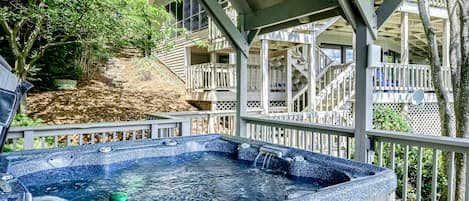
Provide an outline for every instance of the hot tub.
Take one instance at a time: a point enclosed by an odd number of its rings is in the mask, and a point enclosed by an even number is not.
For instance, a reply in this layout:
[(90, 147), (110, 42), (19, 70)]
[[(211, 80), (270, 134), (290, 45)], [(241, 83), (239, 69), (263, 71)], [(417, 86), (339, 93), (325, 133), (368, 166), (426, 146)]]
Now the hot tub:
[(393, 171), (376, 166), (305, 151), (236, 137), (217, 135), (206, 135), (204, 136), (184, 137), (112, 143), (54, 149), (5, 153), (0, 155), (0, 171), (4, 173), (0, 182), (0, 200), (56, 200), (60, 198), (64, 200), (109, 200), (113, 192), (125, 192), (131, 200), (343, 200), (392, 200), (396, 186), (396, 178)]

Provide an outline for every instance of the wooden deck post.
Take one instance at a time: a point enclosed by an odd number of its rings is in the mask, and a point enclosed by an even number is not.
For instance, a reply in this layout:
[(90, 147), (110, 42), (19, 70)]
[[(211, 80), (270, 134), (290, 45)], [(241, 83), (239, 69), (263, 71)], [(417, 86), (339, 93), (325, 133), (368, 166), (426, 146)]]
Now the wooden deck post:
[(261, 41), (260, 58), (261, 74), (261, 80), (262, 84), (261, 91), (261, 103), (262, 113), (264, 114), (268, 114), (269, 102), (269, 69), (268, 65), (269, 61), (268, 52), (268, 40), (264, 39), (262, 40)]
[(409, 24), (408, 13), (406, 12), (401, 12), (401, 55), (400, 53), (401, 63), (404, 64), (409, 64)]
[(34, 131), (25, 131), (24, 134), (24, 150), (30, 150), (34, 149)]
[(372, 44), (371, 35), (366, 25), (363, 21), (358, 21), (356, 29), (356, 51), (355, 55), (356, 65), (356, 78), (355, 83), (356, 91), (355, 98), (356, 96), (355, 107), (355, 159), (364, 162), (368, 162), (368, 156), (369, 140), (366, 132), (372, 128), (372, 78), (372, 69), (368, 67), (368, 46)]
[[(247, 85), (248, 75), (248, 55), (244, 53), (249, 52), (249, 46), (246, 44), (245, 46), (237, 47), (236, 50), (236, 87), (237, 90), (236, 97), (237, 102), (236, 107), (236, 136), (247, 137), (247, 126), (245, 121), (240, 117), (246, 116), (248, 108), (247, 105), (248, 83)], [(245, 15), (238, 15), (238, 28), (241, 33), (245, 38), (246, 33), (244, 30), (244, 23)]]
[(286, 98), (287, 112), (293, 112), (293, 104), (292, 85), (292, 66), (293, 68), (292, 61), (291, 57), (292, 59), (291, 51), (289, 50), (287, 50), (286, 61), (287, 59), (286, 71), (287, 69), (286, 82)]
[(314, 32), (313, 35), (313, 42), (307, 46), (308, 56), (307, 55), (308, 61), (307, 63), (308, 67), (308, 84), (309, 102), (309, 106), (308, 110), (312, 112), (315, 111), (316, 90), (316, 66), (317, 68), (316, 62), (318, 58), (317, 59), (317, 54), (315, 54), (315, 41)]

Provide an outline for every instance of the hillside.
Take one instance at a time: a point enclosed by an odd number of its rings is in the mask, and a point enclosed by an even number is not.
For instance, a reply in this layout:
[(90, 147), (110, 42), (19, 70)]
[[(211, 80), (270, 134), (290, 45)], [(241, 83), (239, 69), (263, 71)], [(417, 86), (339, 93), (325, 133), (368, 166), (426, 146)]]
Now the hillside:
[(139, 120), (145, 119), (148, 112), (191, 111), (196, 109), (184, 101), (184, 83), (175, 75), (154, 59), (150, 59), (131, 57), (132, 55), (123, 55), (122, 57), (112, 58), (100, 69), (100, 72), (95, 74), (92, 79), (86, 82), (74, 90), (45, 92), (28, 94), (28, 112), (30, 117), (43, 119), (48, 124), (63, 124)]

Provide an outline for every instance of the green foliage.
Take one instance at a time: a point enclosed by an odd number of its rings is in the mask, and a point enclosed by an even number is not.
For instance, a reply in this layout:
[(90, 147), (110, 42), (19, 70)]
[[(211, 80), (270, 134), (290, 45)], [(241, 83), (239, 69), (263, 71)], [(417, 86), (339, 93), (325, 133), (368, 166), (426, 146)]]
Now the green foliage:
[(169, 23), (172, 19), (172, 16), (166, 12), (165, 8), (162, 6), (149, 5), (147, 0), (114, 0), (115, 7), (118, 8), (115, 12), (115, 17), (121, 28), (119, 34), (122, 36), (121, 41), (124, 45), (131, 46), (137, 48), (143, 52), (144, 56), (151, 56), (151, 50), (155, 48), (159, 45), (163, 45), (170, 46), (170, 35), (176, 32), (184, 32), (184, 29), (179, 29), (174, 27)]
[[(158, 44), (169, 44), (169, 35), (179, 30), (167, 24), (172, 19), (162, 6), (152, 6), (145, 0), (44, 0), (42, 1), (6, 1), (0, 2), (0, 43), (8, 48), (8, 59), (11, 63), (15, 63), (14, 72), (22, 79), (27, 79), (32, 75), (37, 75), (39, 79), (59, 77), (76, 79), (80, 77), (76, 60), (78, 56), (76, 50), (83, 46), (94, 48), (98, 46), (109, 48), (126, 47), (136, 47), (142, 50), (147, 57)], [(71, 63), (70, 58), (76, 59)]]
[[(17, 114), (14, 118), (11, 127), (27, 127), (40, 126), (44, 126), (45, 124), (43, 120), (41, 119), (37, 119), (29, 117), (25, 114)], [(13, 140), (7, 140), (3, 149), (3, 152), (9, 152), (14, 151), (14, 149)], [(53, 147), (54, 143), (54, 137), (46, 137), (44, 142), (45, 148), (49, 148)], [(16, 149), (19, 150), (23, 150), (24, 148), (24, 139), (18, 139), (16, 143)], [(42, 143), (42, 141), (38, 138), (34, 140), (34, 146), (37, 147), (41, 147)]]
[(373, 128), (375, 129), (393, 131), (405, 132), (409, 132), (410, 130), (410, 126), (406, 118), (402, 115), (395, 111), (389, 107), (376, 107), (373, 113)]
[[(373, 128), (375, 129), (402, 132), (410, 132), (411, 128), (405, 117), (392, 109), (388, 107), (376, 107), (373, 116)], [(407, 169), (408, 167), (408, 199), (412, 200), (416, 200), (416, 194), (418, 157), (419, 151), (417, 147), (409, 147)], [(433, 155), (433, 149), (422, 149), (422, 195), (431, 195), (431, 185), (433, 164), (432, 165)], [(405, 146), (395, 145), (395, 169), (394, 169), (398, 179), (398, 186), (396, 192), (397, 197), (402, 197), (402, 193), (405, 162), (404, 164)], [(391, 152), (392, 148), (390, 143), (383, 143), (383, 162), (387, 167), (391, 168)], [(446, 173), (443, 171), (439, 171), (438, 174), (439, 179), (438, 186), (445, 186), (447, 182), (446, 179)], [(444, 165), (441, 159), (441, 153), (440, 155), (439, 162), (440, 160), (439, 169)], [(374, 163), (377, 164), (378, 156), (376, 151), (376, 154)]]
[(11, 127), (24, 127), (35, 126), (39, 126), (44, 125), (44, 121), (41, 119), (36, 119), (28, 117), (26, 114), (16, 114), (12, 122)]

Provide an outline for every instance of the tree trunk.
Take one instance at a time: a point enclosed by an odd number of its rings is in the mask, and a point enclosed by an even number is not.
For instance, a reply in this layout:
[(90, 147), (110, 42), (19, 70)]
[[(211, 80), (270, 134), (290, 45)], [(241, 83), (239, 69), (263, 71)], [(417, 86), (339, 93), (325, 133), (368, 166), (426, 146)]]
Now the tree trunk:
[[(455, 9), (459, 9), (458, 15), (453, 16), (450, 18), (456, 18), (451, 26), (456, 28), (460, 37), (456, 37), (454, 47), (459, 47), (460, 60), (455, 63), (459, 76), (455, 76), (460, 80), (456, 80), (458, 88), (458, 92), (455, 96), (455, 103), (456, 129), (456, 137), (465, 138), (469, 137), (469, 0), (458, 1), (459, 5), (455, 4), (449, 6), (457, 6), (455, 7), (449, 7)], [(466, 159), (463, 154), (457, 154), (455, 159), (456, 165), (456, 200), (464, 200), (464, 193), (466, 189), (465, 177), (466, 165), (465, 161)]]
[[(431, 24), (429, 13), (429, 2), (426, 0), (419, 0), (418, 4), (420, 16), (424, 29), (427, 40), (428, 47), (432, 81), (435, 90), (435, 94), (437, 98), (438, 105), (441, 125), (441, 135), (446, 136), (456, 137), (455, 130), (451, 129), (450, 128), (451, 110), (455, 108), (450, 107), (449, 103), (451, 102), (447, 88), (443, 85), (442, 68), (438, 50), (437, 36), (435, 31)], [(443, 164), (448, 164), (448, 167), (452, 167), (452, 164), (449, 165), (448, 154), (443, 152), (442, 156)], [(447, 188), (443, 187), (442, 199), (446, 199), (448, 195)], [(457, 178), (464, 177), (464, 173), (457, 172)], [(443, 166), (441, 171), (448, 172), (449, 169), (445, 166)], [(448, 184), (452, 183), (454, 181), (448, 181)], [(456, 155), (456, 159), (458, 159), (459, 155)], [(461, 189), (457, 188), (457, 192)]]
[[(20, 81), (26, 81), (28, 73), (29, 65), (26, 62), (26, 57), (21, 56), (17, 56), (16, 58), (15, 56), (15, 73)], [(27, 114), (27, 94), (25, 94), (22, 99), (21, 103), (19, 107), (19, 113), (23, 114)]]

